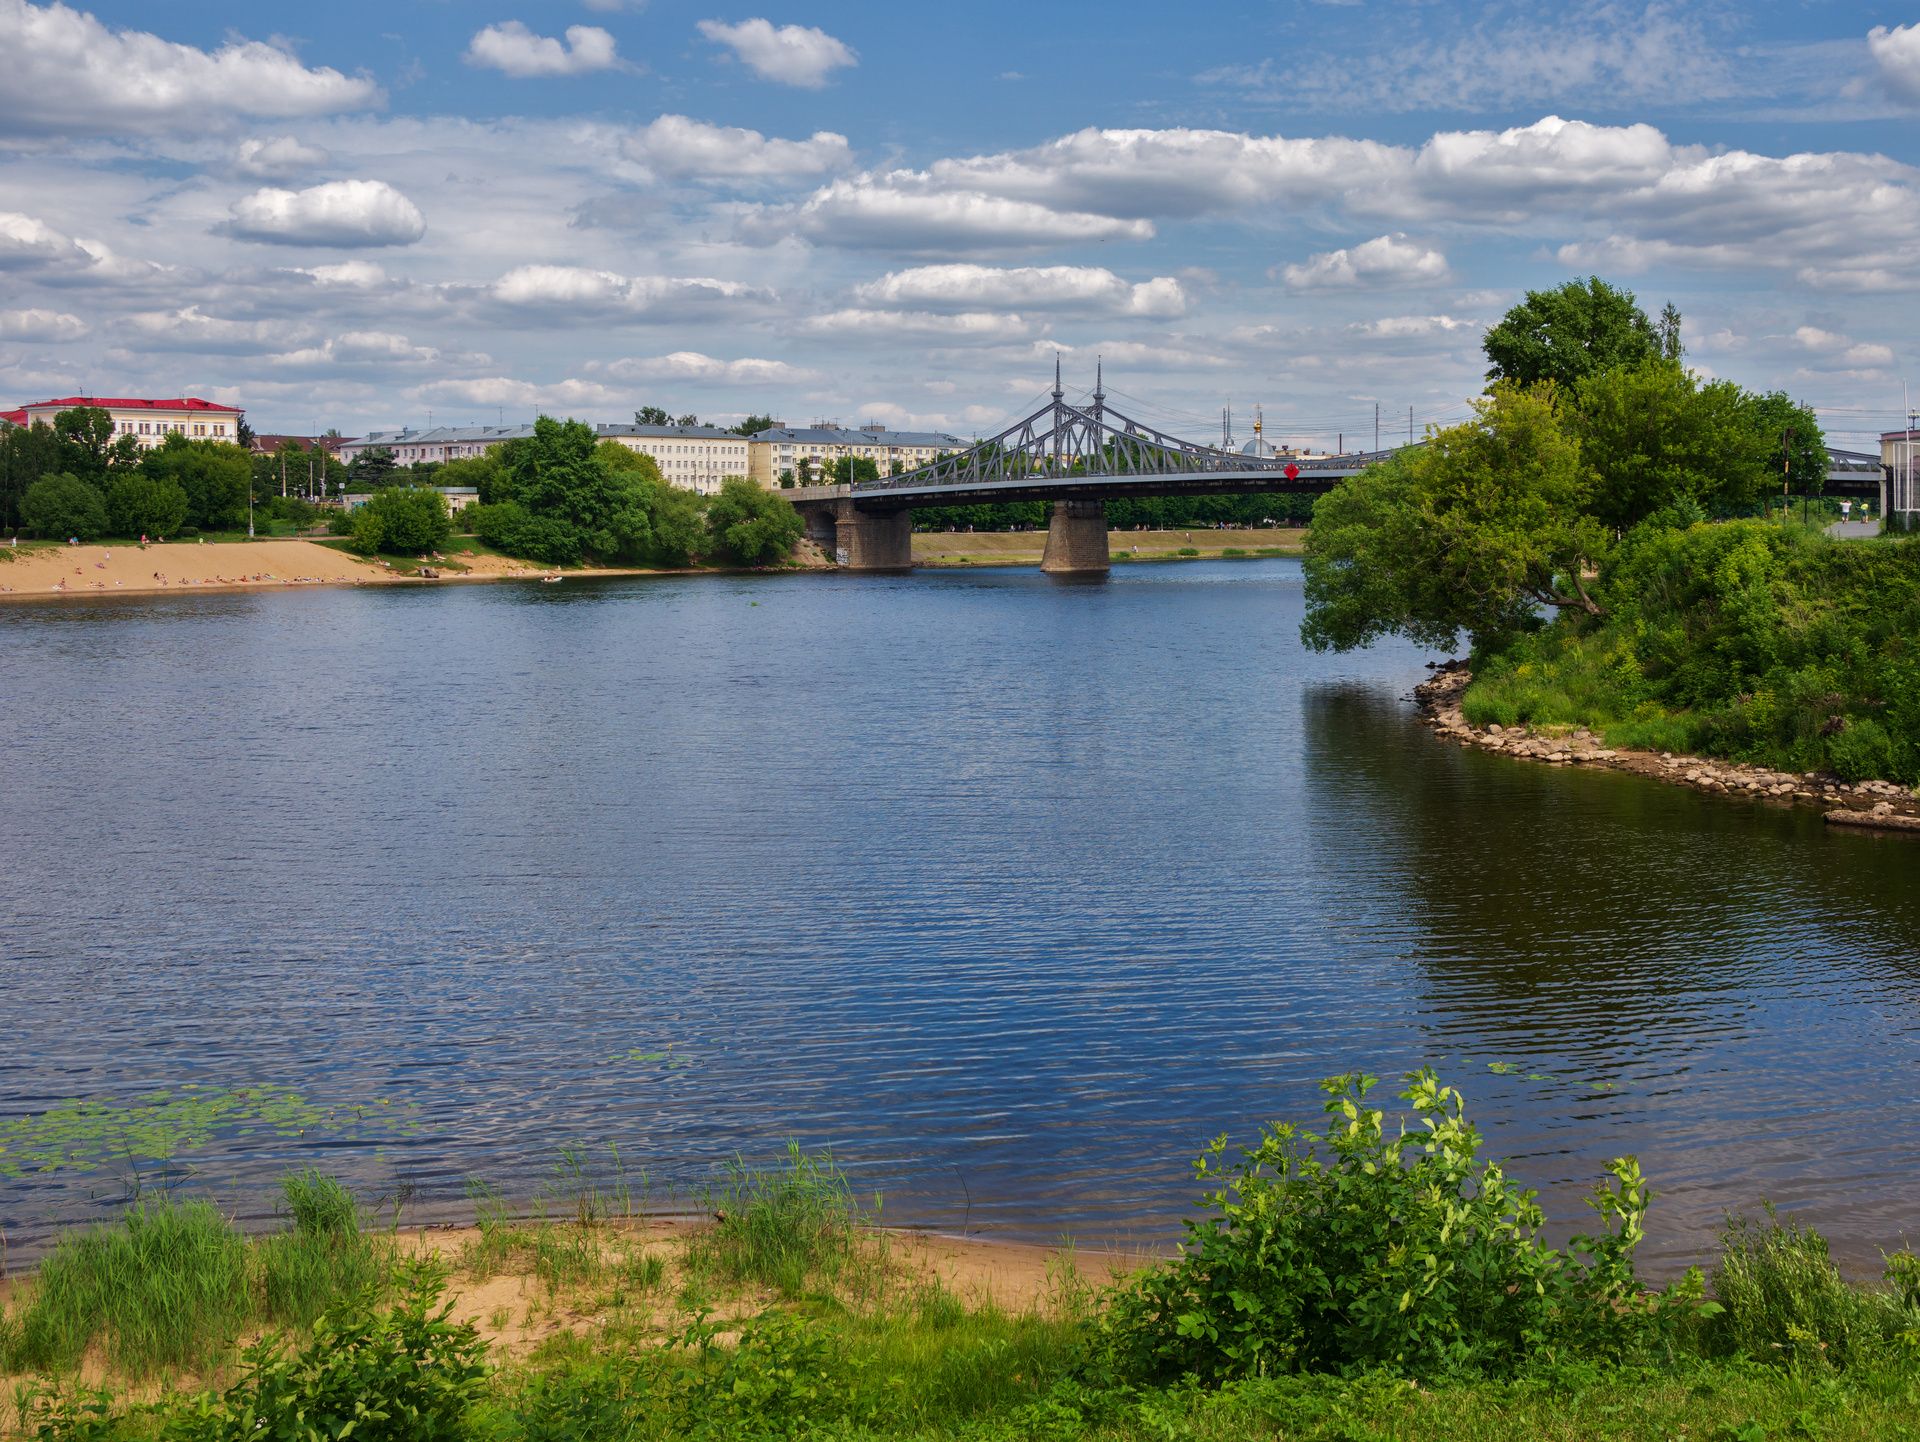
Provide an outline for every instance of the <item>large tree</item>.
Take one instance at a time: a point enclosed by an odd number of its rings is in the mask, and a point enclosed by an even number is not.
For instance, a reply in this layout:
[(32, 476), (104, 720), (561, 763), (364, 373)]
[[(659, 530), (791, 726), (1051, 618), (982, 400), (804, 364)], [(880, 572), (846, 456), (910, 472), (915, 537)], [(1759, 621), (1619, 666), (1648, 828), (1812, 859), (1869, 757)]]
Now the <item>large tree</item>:
[[(1484, 336), (1483, 347), (1490, 363), (1487, 379), (1529, 386), (1548, 380), (1568, 389), (1596, 371), (1643, 362), (1660, 354), (1660, 337), (1631, 292), (1618, 290), (1594, 276), (1584, 281), (1570, 281), (1551, 291), (1532, 291)], [(1677, 313), (1674, 335), (1677, 344)]]
[(1586, 580), (1608, 544), (1605, 530), (1586, 511), (1589, 485), (1575, 438), (1569, 434), (1550, 387), (1498, 386), (1476, 406), (1476, 417), (1343, 482), (1316, 503), (1305, 558), (1307, 613), (1301, 636), (1315, 650), (1347, 650), (1396, 633), (1428, 646), (1450, 650), (1464, 633), (1476, 649), (1499, 644), (1536, 625), (1541, 606), (1599, 611)]
[(26, 527), (42, 538), (92, 540), (108, 530), (108, 517), (103, 497), (95, 486), (69, 472), (40, 477), (27, 487), (21, 502), (23, 520)]
[(717, 549), (737, 562), (752, 566), (763, 565), (787, 558), (804, 533), (804, 522), (790, 502), (746, 478), (730, 477), (722, 482), (721, 490), (708, 505), (708, 529)]
[(208, 440), (190, 440), (178, 433), (171, 433), (159, 447), (145, 454), (140, 470), (150, 478), (175, 482), (188, 498), (187, 525), (204, 530), (235, 529), (245, 523), (249, 491), (252, 481), (252, 461), (247, 452), (232, 444)]
[(1592, 482), (1589, 509), (1604, 524), (1624, 531), (1669, 506), (1687, 501), (1709, 512), (1736, 512), (1752, 508), (1777, 478), (1780, 434), (1772, 428), (1777, 411), (1789, 428), (1797, 422), (1814, 446), (1821, 444), (1818, 424), (1785, 399), (1763, 401), (1728, 381), (1701, 382), (1678, 363), (1663, 357), (1595, 373), (1579, 383), (1566, 410)]

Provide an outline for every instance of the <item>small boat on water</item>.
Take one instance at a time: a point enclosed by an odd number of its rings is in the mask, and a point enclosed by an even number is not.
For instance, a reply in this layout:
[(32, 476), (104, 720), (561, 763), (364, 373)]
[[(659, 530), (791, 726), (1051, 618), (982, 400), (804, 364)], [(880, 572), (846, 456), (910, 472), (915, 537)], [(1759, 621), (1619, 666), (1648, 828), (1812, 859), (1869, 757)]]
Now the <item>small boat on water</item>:
[(556, 573), (541, 578), (541, 584), (557, 584), (561, 582), (563, 578), (560, 574)]

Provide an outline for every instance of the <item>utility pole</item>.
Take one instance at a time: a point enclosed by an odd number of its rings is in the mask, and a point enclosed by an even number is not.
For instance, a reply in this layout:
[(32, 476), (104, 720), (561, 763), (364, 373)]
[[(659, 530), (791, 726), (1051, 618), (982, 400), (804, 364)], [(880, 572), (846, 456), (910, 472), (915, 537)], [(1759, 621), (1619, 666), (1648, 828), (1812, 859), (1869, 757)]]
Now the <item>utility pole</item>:
[(1376, 454), (1380, 449), (1380, 403), (1376, 400), (1374, 408), (1374, 442), (1373, 449)]
[(1408, 427), (1408, 446), (1414, 445), (1414, 408), (1410, 404), (1409, 408)]

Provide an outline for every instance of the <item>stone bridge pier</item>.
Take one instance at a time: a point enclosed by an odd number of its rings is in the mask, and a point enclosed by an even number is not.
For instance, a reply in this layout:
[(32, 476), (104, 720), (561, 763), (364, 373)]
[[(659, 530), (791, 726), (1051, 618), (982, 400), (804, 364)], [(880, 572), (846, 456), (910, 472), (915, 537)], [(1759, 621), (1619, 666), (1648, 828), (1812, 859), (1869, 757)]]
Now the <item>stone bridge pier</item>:
[(806, 534), (832, 556), (839, 567), (853, 571), (903, 571), (911, 569), (911, 511), (872, 512), (860, 510), (848, 495), (796, 500), (806, 526)]
[(1059, 575), (1101, 575), (1111, 570), (1107, 523), (1103, 499), (1069, 499), (1052, 502), (1046, 544), (1041, 565), (1043, 573)]

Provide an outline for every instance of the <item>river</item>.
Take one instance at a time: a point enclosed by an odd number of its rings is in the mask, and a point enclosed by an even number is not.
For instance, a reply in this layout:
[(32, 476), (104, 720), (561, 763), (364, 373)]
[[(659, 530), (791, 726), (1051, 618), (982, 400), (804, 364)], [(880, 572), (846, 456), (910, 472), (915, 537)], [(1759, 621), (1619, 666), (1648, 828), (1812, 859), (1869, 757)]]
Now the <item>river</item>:
[(605, 1166), (609, 1142), (652, 1201), (688, 1196), (727, 1159), (827, 1147), (896, 1222), (1009, 1236), (1164, 1246), (1196, 1192), (1187, 1163), (1211, 1136), (1316, 1113), (1322, 1076), (1433, 1064), (1461, 1086), (1490, 1143), (1567, 1223), (1608, 1155), (1636, 1152), (1658, 1191), (1648, 1252), (1658, 1269), (1707, 1250), (1724, 1212), (1770, 1200), (1817, 1223), (1863, 1269), (1919, 1221), (1920, 1113), (1908, 1100), (1920, 1008), (1920, 846), (1824, 830), (1817, 816), (1453, 749), (1426, 733), (1405, 698), (1431, 658), (1399, 644), (1334, 658), (1303, 651), (1297, 562), (1136, 564), (1100, 584), (1059, 584), (1028, 570), (612, 580), (72, 601), (0, 608), (0, 1012), (0, 1119), (40, 1114), (61, 1101), (282, 1085), (317, 1105), (376, 1108), (352, 1129), (216, 1130), (163, 1170), (124, 1160), (0, 1178), (0, 1222), (21, 1256), (58, 1225), (108, 1214), (136, 1176), (264, 1217), (279, 1173), (313, 1163), (421, 1216), (458, 1215), (468, 1177), (530, 1201), (570, 1141)]

